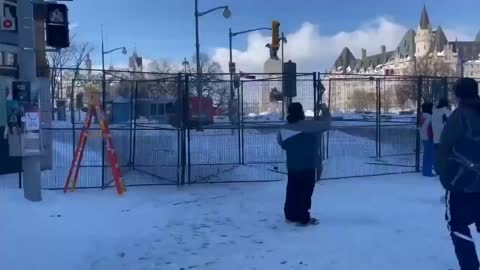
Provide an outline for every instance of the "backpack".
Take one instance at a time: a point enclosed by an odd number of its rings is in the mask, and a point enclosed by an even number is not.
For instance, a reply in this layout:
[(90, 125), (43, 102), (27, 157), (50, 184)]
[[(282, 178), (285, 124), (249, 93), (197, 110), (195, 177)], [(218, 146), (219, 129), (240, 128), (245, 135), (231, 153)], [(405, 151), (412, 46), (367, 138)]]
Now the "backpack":
[(466, 127), (466, 131), (464, 136), (461, 141), (457, 142), (454, 146), (448, 160), (448, 168), (445, 175), (447, 184), (448, 182), (452, 191), (469, 192), (480, 192), (480, 134), (473, 134), (472, 126), (469, 120), (464, 118), (464, 123)]

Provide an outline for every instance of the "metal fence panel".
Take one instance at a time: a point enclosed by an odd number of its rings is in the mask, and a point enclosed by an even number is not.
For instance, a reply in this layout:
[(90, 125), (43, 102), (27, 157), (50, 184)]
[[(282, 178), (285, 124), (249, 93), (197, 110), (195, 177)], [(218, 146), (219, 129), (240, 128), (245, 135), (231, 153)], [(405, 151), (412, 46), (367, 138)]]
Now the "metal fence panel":
[[(323, 102), (329, 105), (333, 117), (332, 128), (321, 136), (321, 150), (325, 165), (321, 179), (330, 179), (411, 172), (418, 170), (421, 151), (416, 125), (419, 106), (425, 100), (436, 102), (444, 96), (454, 101), (452, 94), (455, 78), (380, 76), (373, 77), (341, 74), (319, 74), (313, 73), (297, 74), (297, 96), (289, 100), (282, 96), (282, 74), (254, 74), (255, 78), (242, 79), (239, 83), (230, 83), (230, 74), (171, 74), (106, 71), (104, 106), (126, 184), (135, 185), (269, 181), (284, 180), (287, 173), (285, 152), (277, 145), (276, 136), (286, 117), (286, 104), (290, 102), (302, 102), (307, 119), (314, 119), (319, 116), (319, 104)], [(51, 145), (45, 144), (51, 151), (51, 162), (42, 173), (44, 188), (63, 188), (86, 115), (80, 94), (93, 89), (102, 90), (102, 72), (89, 71), (73, 80), (65, 78), (74, 74), (71, 70), (63, 70), (49, 97), (43, 97), (43, 103), (47, 102), (54, 106), (53, 115), (43, 119), (42, 134), (48, 137)], [(106, 159), (98, 123), (93, 123), (80, 173), (79, 188), (111, 187), (113, 183), (111, 168)], [(19, 174), (3, 176), (0, 186), (19, 186)], [(65, 102), (66, 118), (62, 116), (61, 102)]]

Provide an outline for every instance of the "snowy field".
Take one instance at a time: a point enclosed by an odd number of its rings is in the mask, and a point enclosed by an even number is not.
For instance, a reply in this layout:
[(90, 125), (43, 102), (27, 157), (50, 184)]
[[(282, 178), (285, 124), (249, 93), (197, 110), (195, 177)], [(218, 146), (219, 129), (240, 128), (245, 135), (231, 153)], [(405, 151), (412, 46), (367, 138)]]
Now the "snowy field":
[(313, 214), (321, 220), (320, 226), (302, 228), (284, 222), (282, 210), (285, 182), (240, 184), (199, 185), (180, 187), (142, 187), (130, 188), (125, 197), (117, 197), (114, 190), (82, 190), (64, 195), (61, 191), (44, 191), (44, 202), (34, 204), (24, 201), (21, 190), (0, 189), (0, 269), (31, 270), (38, 269), (69, 270), (177, 270), (181, 269), (232, 270), (257, 269), (342, 270), (349, 269), (364, 270), (381, 269), (398, 270), (413, 269), (432, 270), (456, 268), (456, 262), (444, 220), (444, 207), (439, 199), (443, 192), (438, 181), (411, 174), (319, 182), (314, 195)]

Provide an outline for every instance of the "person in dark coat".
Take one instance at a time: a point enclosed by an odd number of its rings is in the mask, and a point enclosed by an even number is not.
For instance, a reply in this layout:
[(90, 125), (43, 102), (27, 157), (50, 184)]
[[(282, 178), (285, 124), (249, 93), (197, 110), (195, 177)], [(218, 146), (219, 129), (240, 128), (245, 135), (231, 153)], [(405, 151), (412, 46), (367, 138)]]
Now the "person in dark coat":
[(284, 209), (285, 218), (290, 222), (295, 222), (302, 225), (317, 224), (318, 220), (310, 216), (311, 200), (317, 178), (317, 174), (321, 173), (322, 168), (319, 147), (320, 140), (319, 135), (328, 129), (330, 124), (330, 115), (326, 106), (322, 106), (322, 116), (319, 121), (305, 121), (305, 117), (302, 105), (299, 103), (292, 103), (288, 109), (287, 123), (279, 132), (277, 137), (279, 145), (287, 152), (287, 161), (288, 179)]
[(458, 261), (462, 270), (478, 270), (480, 266), (474, 242), (468, 226), (474, 224), (479, 225), (480, 219), (480, 99), (478, 95), (478, 85), (475, 80), (468, 78), (458, 79), (455, 89), (455, 94), (459, 102), (459, 106), (450, 116), (443, 130), (437, 155), (436, 169), (439, 174), (442, 185), (446, 190), (446, 218)]

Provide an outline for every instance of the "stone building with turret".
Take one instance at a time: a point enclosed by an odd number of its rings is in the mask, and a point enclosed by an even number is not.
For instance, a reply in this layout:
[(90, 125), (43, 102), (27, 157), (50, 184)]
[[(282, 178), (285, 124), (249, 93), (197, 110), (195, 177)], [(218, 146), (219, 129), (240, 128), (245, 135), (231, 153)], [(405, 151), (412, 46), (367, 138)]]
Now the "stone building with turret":
[[(480, 31), (474, 40), (468, 41), (449, 41), (442, 27), (433, 28), (425, 5), (422, 10), (419, 24), (416, 30), (411, 29), (406, 32), (396, 47), (390, 50), (384, 45), (379, 44), (379, 50), (377, 54), (369, 55), (366, 49), (361, 50), (360, 57), (356, 57), (348, 47), (343, 49), (331, 69), (329, 78), (337, 80), (348, 78), (364, 78), (370, 76), (393, 76), (418, 75), (441, 76), (460, 76), (480, 78)], [(335, 83), (334, 95), (336, 106), (340, 109), (350, 107), (351, 91), (370, 91), (372, 82), (351, 79), (342, 81), (342, 83)], [(391, 88), (402, 87), (391, 82)]]

